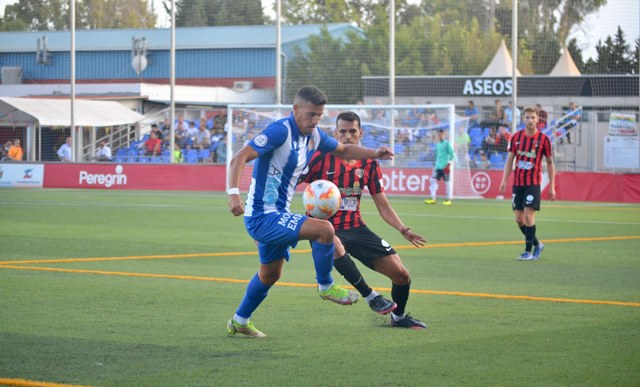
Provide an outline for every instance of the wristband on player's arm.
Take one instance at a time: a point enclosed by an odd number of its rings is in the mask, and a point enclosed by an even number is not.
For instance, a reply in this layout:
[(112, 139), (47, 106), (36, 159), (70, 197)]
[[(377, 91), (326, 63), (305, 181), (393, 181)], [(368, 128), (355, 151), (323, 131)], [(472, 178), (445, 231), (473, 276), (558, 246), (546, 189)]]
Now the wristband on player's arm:
[(239, 195), (240, 193), (239, 188), (235, 187), (233, 188), (229, 188), (227, 191), (228, 195)]

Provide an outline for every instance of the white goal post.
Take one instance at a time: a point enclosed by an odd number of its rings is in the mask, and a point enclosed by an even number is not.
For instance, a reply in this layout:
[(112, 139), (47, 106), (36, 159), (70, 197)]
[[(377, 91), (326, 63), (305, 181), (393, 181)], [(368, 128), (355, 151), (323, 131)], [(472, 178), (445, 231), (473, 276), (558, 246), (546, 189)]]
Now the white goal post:
[[(380, 161), (386, 193), (390, 195), (410, 195), (429, 196), (429, 182), (435, 161), (435, 147), (438, 140), (438, 130), (444, 129), (456, 153), (456, 159), (452, 166), (451, 176), (454, 198), (481, 198), (472, 188), (469, 166), (469, 143), (467, 133), (468, 119), (456, 116), (453, 104), (432, 105), (327, 105), (319, 127), (333, 136), (337, 114), (351, 110), (360, 116), (364, 134), (361, 142), (362, 146), (375, 149), (379, 146), (387, 146), (394, 150), (395, 156), (393, 160)], [(239, 151), (248, 141), (263, 130), (272, 122), (290, 114), (292, 110), (291, 105), (229, 105), (227, 112), (226, 137), (227, 155), (232, 155)], [(251, 181), (252, 165), (246, 165), (239, 187), (242, 192), (247, 192)], [(440, 182), (437, 195), (445, 195), (445, 186)], [(228, 175), (231, 157), (226, 158), (226, 170)]]

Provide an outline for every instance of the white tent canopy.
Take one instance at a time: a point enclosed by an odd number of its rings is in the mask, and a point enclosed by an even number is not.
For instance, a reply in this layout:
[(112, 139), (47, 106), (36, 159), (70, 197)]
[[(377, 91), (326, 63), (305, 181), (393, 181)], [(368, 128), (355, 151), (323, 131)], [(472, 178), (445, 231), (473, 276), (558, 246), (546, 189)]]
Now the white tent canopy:
[(552, 76), (580, 76), (581, 74), (574, 61), (568, 49), (565, 47), (561, 56), (553, 69), (549, 75)]
[[(482, 74), (483, 77), (511, 77), (513, 73), (512, 69), (513, 65), (513, 61), (511, 56), (507, 49), (506, 45), (504, 40), (502, 40), (498, 49), (492, 60), (486, 68)], [(521, 74), (516, 68), (516, 75), (521, 77)]]
[[(30, 125), (36, 121), (42, 126), (71, 126), (71, 105), (69, 99), (16, 98), (2, 97), (0, 101), (0, 125)], [(95, 127), (104, 127), (122, 125), (135, 123), (145, 118), (142, 114), (133, 111), (117, 102), (107, 101), (75, 100), (74, 122), (76, 126)]]

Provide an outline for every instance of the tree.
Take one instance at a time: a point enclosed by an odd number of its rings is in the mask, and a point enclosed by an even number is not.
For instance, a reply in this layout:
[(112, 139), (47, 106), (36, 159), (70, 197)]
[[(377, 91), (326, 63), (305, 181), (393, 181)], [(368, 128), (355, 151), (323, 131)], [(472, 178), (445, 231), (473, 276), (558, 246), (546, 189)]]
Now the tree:
[(631, 61), (632, 73), (635, 74), (639, 74), (640, 72), (640, 38), (639, 38), (635, 40), (635, 51), (633, 57)]
[(5, 13), (2, 25), (2, 30), (7, 31), (38, 31), (61, 30), (68, 29), (69, 24), (68, 1), (60, 0), (19, 0), (16, 4), (5, 6)]
[[(568, 36), (572, 28), (580, 24), (588, 15), (597, 11), (605, 4), (607, 0), (529, 0), (518, 2), (519, 6), (518, 13), (518, 36), (525, 44), (519, 44), (520, 49), (528, 49), (533, 53), (530, 73), (539, 74), (547, 74), (560, 56), (560, 50), (567, 42)], [(511, 37), (512, 2), (500, 2), (496, 9), (497, 31), (506, 37)], [(523, 74), (529, 72), (519, 65), (519, 68)]]
[[(133, 2), (126, 0), (77, 0), (76, 9), (76, 28), (80, 29), (111, 28), (150, 28), (155, 26), (156, 18), (154, 12), (149, 10), (147, 0), (141, 0)], [(70, 29), (69, 16), (69, 0), (19, 0), (16, 4), (5, 6), (5, 16), (1, 25), (0, 29), (6, 31), (43, 31), (66, 30)]]
[[(289, 24), (316, 24), (339, 23), (353, 23), (360, 28), (364, 28), (373, 25), (377, 18), (382, 16), (384, 20), (388, 22), (388, 12), (383, 14), (379, 12), (380, 9), (389, 10), (389, 0), (325, 0), (319, 1), (297, 0), (287, 0), (286, 7), (282, 7), (282, 16), (284, 21)], [(406, 11), (409, 6), (406, 0), (395, 0), (396, 15), (404, 15), (405, 19), (411, 17)]]
[(299, 47), (295, 48), (296, 52), (292, 60), (288, 61), (286, 65), (286, 97), (288, 101), (292, 101), (295, 93), (302, 86), (312, 84), (323, 90), (327, 95), (330, 103), (341, 104), (353, 104), (362, 98), (362, 55), (350, 43), (350, 41), (359, 39), (355, 33), (348, 34), (348, 41), (332, 37), (326, 28), (323, 28), (319, 36), (315, 35), (308, 37), (308, 50), (304, 51)]
[(153, 28), (156, 23), (156, 15), (149, 8), (147, 0), (141, 0), (133, 2), (126, 0), (84, 0), (77, 3), (76, 9), (77, 13), (76, 22), (77, 28), (94, 29), (146, 28)]
[[(260, 25), (264, 24), (266, 20), (260, 0), (178, 0), (176, 3), (176, 27), (183, 27), (226, 26), (243, 25)], [(170, 12), (170, 1), (164, 0), (163, 5), (168, 14)]]
[(595, 58), (590, 58), (585, 65), (585, 72), (592, 74), (632, 74), (637, 73), (638, 53), (638, 43), (637, 39), (635, 53), (627, 43), (622, 30), (619, 25), (617, 31), (614, 37), (608, 36), (604, 42), (598, 41), (596, 48), (596, 54)]

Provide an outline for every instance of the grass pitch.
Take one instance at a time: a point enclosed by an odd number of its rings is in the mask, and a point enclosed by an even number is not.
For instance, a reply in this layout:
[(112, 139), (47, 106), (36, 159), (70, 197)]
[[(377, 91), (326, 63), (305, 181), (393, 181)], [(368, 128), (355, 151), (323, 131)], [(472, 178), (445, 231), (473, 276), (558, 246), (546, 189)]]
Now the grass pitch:
[[(364, 386), (393, 385), (637, 385), (640, 375), (640, 209), (639, 205), (545, 202), (537, 216), (538, 236), (547, 245), (540, 262), (516, 262), (524, 244), (507, 201), (456, 201), (449, 207), (424, 205), (421, 198), (390, 198), (393, 206), (407, 225), (428, 239), (428, 247), (417, 250), (380, 219), (371, 200), (362, 201), (366, 224), (395, 246), (412, 275), (412, 293), (407, 310), (430, 325), (426, 331), (412, 331), (389, 328), (387, 318), (373, 314), (363, 301), (349, 308), (320, 300), (315, 289), (313, 267), (307, 243), (302, 241), (283, 270), (283, 277), (253, 316), (253, 322), (269, 336), (258, 340), (227, 337), (225, 327), (242, 297), (247, 283), (259, 265), (254, 244), (244, 230), (242, 219), (230, 215), (224, 193), (139, 192), (137, 191), (2, 189), (0, 193), (0, 242), (0, 384), (37, 383), (109, 386), (202, 386), (227, 385)], [(389, 297), (390, 280), (359, 265), (370, 285)], [(299, 195), (294, 201), (297, 212), (301, 207)], [(334, 273), (337, 283), (346, 283)]]

